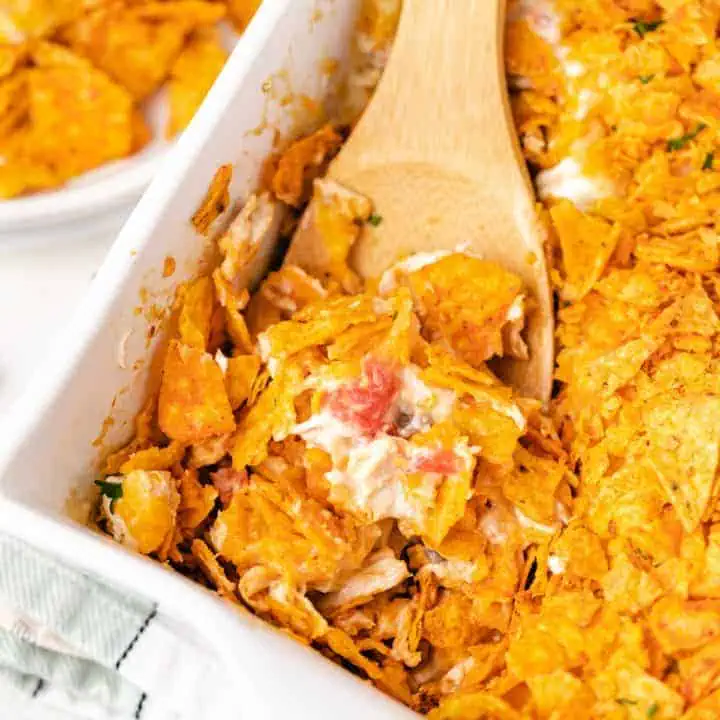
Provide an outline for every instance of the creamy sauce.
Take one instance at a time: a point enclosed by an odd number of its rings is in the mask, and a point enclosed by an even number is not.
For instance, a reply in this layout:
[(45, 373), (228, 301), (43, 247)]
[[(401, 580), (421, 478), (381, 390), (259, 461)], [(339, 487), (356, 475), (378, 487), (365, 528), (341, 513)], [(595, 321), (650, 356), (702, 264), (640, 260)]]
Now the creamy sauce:
[(544, 200), (551, 198), (559, 199), (564, 198), (569, 200), (581, 209), (586, 209), (599, 200), (612, 194), (613, 188), (611, 181), (600, 178), (591, 178), (584, 175), (580, 163), (572, 157), (566, 157), (555, 166), (537, 174), (536, 183), (539, 197)]
[[(400, 374), (401, 387), (391, 411), (392, 417), (404, 418), (396, 436), (383, 431), (370, 439), (353, 426), (339, 419), (325, 408), (291, 430), (310, 446), (322, 449), (330, 455), (334, 466), (325, 476), (331, 486), (330, 501), (355, 512), (366, 515), (373, 521), (391, 518), (410, 521), (421, 527), (428, 508), (432, 506), (437, 488), (443, 476), (434, 472), (422, 472), (420, 481), (409, 488), (406, 477), (414, 465), (427, 457), (428, 449), (411, 443), (408, 438), (449, 417), (456, 399), (454, 392), (426, 385), (419, 377), (419, 368), (409, 365)], [(461, 472), (470, 470), (474, 462), (473, 449), (463, 440), (453, 449)]]
[(546, 534), (552, 534), (558, 529), (554, 526), (546, 525), (536, 522), (523, 513), (516, 506), (514, 509), (514, 513), (520, 526), (526, 529), (531, 529)]
[(224, 375), (227, 373), (228, 367), (228, 359), (221, 350), (217, 350), (217, 351), (214, 357), (216, 363)]
[(566, 560), (556, 555), (551, 554), (548, 558), (547, 564), (548, 568), (552, 574), (562, 574), (566, 569)]
[[(534, 32), (551, 46), (565, 77), (567, 86), (566, 94), (570, 102), (574, 118), (579, 121), (584, 120), (602, 96), (589, 88), (574, 88), (572, 81), (587, 74), (587, 68), (582, 62), (569, 58), (570, 49), (562, 43), (561, 20), (550, 0), (518, 0), (509, 16), (510, 20), (525, 20)], [(614, 194), (615, 190), (613, 183), (608, 179), (599, 177), (589, 178), (582, 173), (581, 153), (567, 156), (556, 165), (539, 173), (536, 182), (539, 197), (544, 200), (549, 198), (568, 199), (580, 209), (588, 209), (599, 200)], [(519, 89), (528, 89), (516, 77), (513, 84)]]

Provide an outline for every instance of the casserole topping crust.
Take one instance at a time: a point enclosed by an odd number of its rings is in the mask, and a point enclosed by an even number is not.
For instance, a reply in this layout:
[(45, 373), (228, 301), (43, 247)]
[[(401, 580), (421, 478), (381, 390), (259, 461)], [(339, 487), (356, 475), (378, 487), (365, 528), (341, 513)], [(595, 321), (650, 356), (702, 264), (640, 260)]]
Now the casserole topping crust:
[[(294, 144), (270, 170), (269, 191), (253, 197), (219, 243), (219, 266), (181, 292), (158, 395), (149, 400), (130, 445), (107, 458), (108, 492), (102, 510), (114, 537), (197, 578), (436, 720), (488, 718), (706, 718), (720, 716), (720, 526), (718, 468), (720, 441), (720, 287), (718, 233), (720, 178), (714, 166), (720, 109), (719, 3), (709, 0), (519, 0), (511, 4), (507, 34), (507, 61), (516, 126), (541, 197), (558, 310), (557, 388), (549, 408), (515, 395), (491, 372), (494, 357), (527, 355), (521, 329), (532, 304), (518, 279), (498, 266), (458, 251), (406, 258), (373, 282), (358, 279), (347, 260), (363, 223), (382, 223), (369, 201), (321, 176), (341, 134), (330, 126)], [(317, 248), (270, 274), (252, 295), (237, 278), (256, 247), (258, 227), (281, 205), (300, 207), (310, 193)], [(361, 70), (346, 88), (352, 103), (373, 87), (391, 40), (398, 2), (365, 3), (358, 44)]]

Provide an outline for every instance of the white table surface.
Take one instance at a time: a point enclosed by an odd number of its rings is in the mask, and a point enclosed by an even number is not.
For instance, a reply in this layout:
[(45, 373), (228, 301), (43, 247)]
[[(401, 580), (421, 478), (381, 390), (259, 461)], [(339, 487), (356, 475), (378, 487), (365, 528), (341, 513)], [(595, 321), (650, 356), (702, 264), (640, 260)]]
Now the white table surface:
[(79, 241), (68, 241), (64, 239), (56, 243), (48, 242), (41, 245), (25, 246), (20, 237), (15, 244), (0, 245), (0, 420), (6, 419), (13, 403), (32, 380), (39, 362), (51, 348), (79, 303), (93, 276), (100, 265), (112, 241), (112, 237), (101, 236)]

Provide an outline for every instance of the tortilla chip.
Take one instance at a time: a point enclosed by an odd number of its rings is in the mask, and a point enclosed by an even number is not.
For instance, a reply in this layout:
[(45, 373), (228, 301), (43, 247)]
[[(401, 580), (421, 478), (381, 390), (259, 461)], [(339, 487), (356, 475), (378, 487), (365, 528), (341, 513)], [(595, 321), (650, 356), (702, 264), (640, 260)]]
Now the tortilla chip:
[(28, 55), (28, 48), (25, 44), (13, 45), (3, 45), (0, 40), (0, 80), (8, 78), (20, 67), (25, 63)]
[(558, 84), (553, 75), (557, 67), (557, 60), (549, 43), (535, 33), (528, 22), (524, 20), (513, 22), (507, 22), (505, 42), (506, 48), (506, 66), (509, 74), (528, 79), (534, 88), (548, 92), (556, 88)]
[(295, 315), (294, 319), (276, 324), (271, 327), (259, 337), (259, 345), (264, 358), (271, 357), (277, 359), (287, 358), (309, 347), (316, 345), (324, 345), (347, 329), (355, 325), (374, 321), (377, 317), (372, 297), (367, 294), (347, 297), (343, 296), (310, 304)]
[(333, 278), (345, 292), (355, 293), (362, 289), (359, 280), (347, 263), (351, 249), (360, 236), (363, 223), (369, 219), (372, 207), (367, 198), (329, 178), (319, 178), (314, 181), (312, 199), (289, 249), (286, 261), (293, 264), (322, 279)]
[(207, 276), (203, 276), (191, 283), (185, 292), (183, 304), (178, 321), (178, 334), (180, 342), (188, 346), (202, 350), (206, 350), (210, 333), (212, 315), (214, 307), (214, 288), (211, 278)]
[(158, 424), (165, 434), (172, 439), (190, 443), (231, 432), (235, 426), (232, 412), (225, 388), (222, 371), (210, 354), (173, 340), (167, 349), (158, 403)]
[(195, 114), (225, 63), (228, 53), (221, 45), (216, 32), (206, 30), (192, 35), (173, 64), (170, 73), (168, 86), (169, 98), (169, 118), (165, 131), (166, 137), (170, 138), (185, 129)]
[(657, 472), (659, 480), (685, 529), (689, 533), (695, 529), (703, 516), (713, 492), (720, 451), (720, 397), (692, 396), (678, 399), (661, 399), (649, 406), (644, 414), (647, 431), (647, 443), (648, 461)]
[(210, 548), (202, 540), (194, 539), (191, 545), (191, 552), (205, 575), (215, 588), (219, 594), (227, 598), (233, 598), (236, 587), (235, 583), (230, 581)]
[(584, 297), (601, 276), (616, 246), (620, 236), (619, 226), (614, 226), (603, 219), (582, 213), (570, 201), (564, 200), (550, 209), (550, 215), (561, 244), (566, 281), (563, 290), (563, 297), (576, 302)]
[(549, 674), (536, 676), (528, 680), (528, 685), (532, 693), (533, 700), (541, 717), (581, 717), (594, 702), (594, 696), (591, 690), (578, 678), (566, 671), (559, 670)]
[(240, 33), (244, 32), (261, 4), (263, 0), (228, 0), (227, 5), (228, 13), (228, 17), (236, 30)]
[(451, 696), (443, 700), (440, 705), (428, 714), (429, 720), (466, 720), (466, 718), (486, 718), (494, 720), (521, 720), (522, 715), (514, 709), (505, 701), (486, 692), (474, 692), (476, 693), (460, 694)]
[(52, 34), (59, 27), (77, 18), (82, 12), (84, 8), (84, 0), (4, 0), (3, 5), (0, 9), (0, 43), (19, 43), (26, 39), (38, 38)]
[(294, 396), (298, 391), (300, 377), (298, 368), (289, 367), (281, 369), (270, 384), (260, 395), (255, 403), (239, 422), (231, 452), (235, 469), (241, 470), (248, 466), (257, 465), (267, 457), (269, 441), (273, 438), (280, 439), (286, 436), (296, 421), (294, 402)]
[(248, 400), (251, 394), (253, 386), (260, 370), (261, 362), (257, 355), (252, 354), (248, 355), (239, 355), (229, 359), (227, 372), (225, 377), (228, 396), (231, 406), (235, 410)]
[(556, 522), (556, 491), (565, 473), (565, 468), (553, 460), (536, 456), (519, 446), (514, 455), (515, 465), (514, 470), (503, 479), (503, 492), (507, 498), (532, 520), (540, 524), (551, 525)]
[(23, 160), (11, 160), (0, 166), (0, 199), (8, 199), (29, 192), (51, 188), (61, 183), (63, 179), (44, 164)]
[(289, 205), (298, 207), (308, 200), (313, 181), (320, 175), (325, 164), (338, 149), (343, 139), (329, 123), (312, 134), (294, 141), (282, 154), (277, 163), (277, 168), (271, 181), (271, 189), (276, 197)]
[(159, 550), (173, 532), (175, 524), (175, 515), (179, 500), (174, 480), (169, 472), (155, 471), (133, 470), (122, 478), (122, 496), (114, 502), (114, 506), (109, 510), (109, 518), (116, 538), (134, 547), (143, 554), (150, 554)]
[(119, 472), (123, 474), (128, 474), (135, 470), (155, 471), (158, 470), (169, 470), (182, 459), (186, 448), (179, 442), (172, 442), (166, 447), (162, 448), (154, 446), (143, 450), (139, 450), (131, 455), (119, 468)]
[(199, 207), (192, 216), (192, 223), (198, 233), (206, 235), (214, 222), (229, 207), (230, 201), (229, 189), (232, 178), (232, 165), (223, 165), (217, 170)]
[(174, 8), (182, 3), (168, 2), (129, 7), (117, 4), (97, 8), (63, 30), (62, 38), (73, 50), (89, 59), (98, 69), (103, 71), (128, 91), (135, 101), (143, 100), (153, 93), (166, 79), (175, 60), (181, 51), (188, 31), (193, 27), (193, 23), (173, 15), (161, 21), (156, 17), (147, 16), (152, 7), (159, 4)]
[(431, 341), (447, 345), (474, 367), (495, 355), (502, 356), (504, 352), (502, 331), (509, 321), (508, 314), (522, 291), (522, 281), (496, 263), (480, 260), (461, 253), (452, 253), (409, 274), (407, 280), (416, 302), (425, 337)]
[(204, 522), (213, 508), (218, 495), (217, 490), (211, 485), (201, 485), (198, 480), (196, 470), (188, 469), (181, 475), (179, 483), (180, 501), (177, 515), (178, 525), (181, 531), (189, 533), (193, 531)]
[(100, 72), (82, 62), (77, 65), (62, 62), (54, 66), (42, 66), (28, 71), (29, 113), (30, 125), (28, 142), (26, 146), (29, 156), (46, 164), (63, 177), (68, 178), (98, 166), (108, 161), (126, 156), (132, 151), (134, 135), (132, 99), (125, 91)]
[(648, 622), (651, 630), (664, 652), (670, 655), (680, 652), (698, 649), (720, 635), (720, 603), (711, 600), (701, 601), (683, 600), (677, 597), (668, 596), (661, 599), (655, 604), (650, 612)]

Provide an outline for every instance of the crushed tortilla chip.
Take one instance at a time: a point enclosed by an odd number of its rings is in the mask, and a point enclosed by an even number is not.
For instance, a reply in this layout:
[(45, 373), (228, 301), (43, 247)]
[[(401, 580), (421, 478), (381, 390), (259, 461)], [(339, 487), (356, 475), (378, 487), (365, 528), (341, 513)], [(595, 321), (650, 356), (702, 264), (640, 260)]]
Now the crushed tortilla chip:
[(169, 100), (169, 117), (165, 132), (167, 137), (172, 137), (187, 127), (225, 63), (228, 53), (220, 44), (216, 31), (197, 32), (189, 39), (170, 69), (168, 86)]
[(221, 370), (210, 354), (173, 340), (168, 348), (158, 402), (158, 424), (168, 437), (185, 442), (194, 442), (232, 431), (235, 425)]
[(218, 217), (223, 214), (230, 204), (229, 188), (232, 177), (232, 165), (223, 165), (216, 172), (201, 204), (192, 217), (192, 223), (199, 234), (207, 234), (211, 226)]

